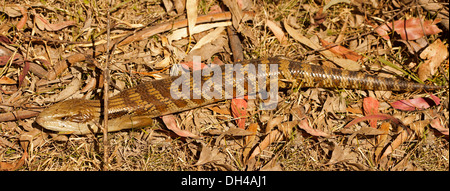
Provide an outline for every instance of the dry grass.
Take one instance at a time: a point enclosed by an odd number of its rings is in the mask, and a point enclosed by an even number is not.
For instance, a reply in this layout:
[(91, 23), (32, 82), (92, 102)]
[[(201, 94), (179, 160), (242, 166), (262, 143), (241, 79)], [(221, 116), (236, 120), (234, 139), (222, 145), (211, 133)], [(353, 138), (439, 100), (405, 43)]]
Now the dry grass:
[[(298, 113), (303, 114), (313, 128), (334, 135), (330, 138), (312, 136), (300, 129), (295, 127), (279, 141), (271, 144), (253, 161), (246, 164), (243, 136), (226, 136), (222, 134), (237, 125), (232, 116), (215, 112), (211, 107), (230, 110), (229, 100), (211, 106), (184, 112), (176, 115), (181, 128), (203, 137), (199, 140), (178, 137), (167, 129), (160, 119), (155, 119), (156, 125), (142, 129), (136, 129), (108, 134), (109, 148), (107, 170), (199, 171), (204, 170), (276, 170), (299, 171), (348, 170), (412, 170), (449, 171), (449, 142), (427, 124), (424, 131), (403, 142), (383, 162), (375, 161), (376, 136), (339, 133), (347, 122), (363, 114), (348, 112), (348, 107), (361, 109), (363, 98), (370, 96), (375, 97), (382, 103), (380, 111), (410, 123), (439, 117), (444, 127), (449, 126), (448, 89), (435, 92), (442, 104), (423, 111), (404, 112), (386, 106), (389, 102), (421, 96), (427, 94), (349, 90), (328, 90), (312, 88), (279, 92), (282, 99), (275, 111), (257, 111), (258, 101), (251, 101), (246, 126), (253, 123), (260, 124), (252, 151), (263, 141), (268, 121), (281, 117), (283, 122), (295, 120)], [(366, 57), (366, 70), (376, 73), (384, 67), (377, 58), (384, 58), (396, 65), (410, 63), (402, 66), (413, 74), (417, 74), (418, 53), (411, 53), (405, 44), (397, 40), (390, 44), (371, 31), (367, 21), (381, 25), (380, 19), (392, 21), (410, 17), (424, 16), (428, 19), (434, 19), (437, 14), (414, 6), (409, 1), (401, 1), (405, 6), (399, 6), (390, 1), (378, 1), (381, 10), (370, 3), (356, 4), (340, 3), (329, 8), (323, 22), (314, 19), (319, 8), (323, 7), (326, 2), (318, 1), (262, 1), (254, 4), (253, 9), (257, 10), (255, 19), (246, 23), (248, 35), (241, 39), (245, 58), (255, 58), (280, 55), (294, 59), (312, 61), (324, 59), (319, 53), (308, 48), (289, 36), (287, 44), (283, 46), (266, 25), (266, 19), (273, 21), (283, 28), (284, 19), (289, 18), (288, 23), (306, 37), (313, 39), (315, 35), (332, 42), (341, 34), (345, 36), (342, 46), (354, 48), (364, 42), (370, 43), (353, 50)], [(10, 38), (28, 59), (43, 58), (53, 64), (76, 52), (82, 52), (91, 49), (64, 42), (88, 42), (106, 40), (106, 16), (108, 4), (104, 1), (50, 1), (15, 2), (20, 5), (29, 7), (29, 13), (38, 14), (54, 23), (70, 20), (76, 22), (75, 26), (52, 32), (28, 28), (19, 34), (12, 26), (22, 17), (10, 18), (0, 12), (1, 17), (0, 34)], [(100, 170), (105, 165), (102, 161), (103, 154), (102, 135), (74, 136), (57, 135), (45, 130), (40, 135), (34, 134), (28, 152), (29, 157), (19, 170), (29, 171), (46, 170)], [(187, 51), (190, 42), (185, 38), (168, 45), (161, 42), (171, 33), (162, 33), (141, 41), (116, 48), (111, 61), (111, 83), (122, 88), (133, 86), (144, 80), (167, 76), (168, 70), (160, 74), (140, 75), (144, 72), (159, 72), (163, 67), (156, 67), (168, 54), (174, 62), (179, 61), (173, 50)], [(0, 112), (5, 113), (31, 107), (40, 108), (50, 104), (48, 98), (64, 89), (71, 80), (63, 80), (40, 85), (49, 81), (29, 71), (21, 88), (10, 85), (2, 85), (3, 94)], [(128, 1), (115, 1), (111, 15), (115, 24), (121, 23), (153, 25), (184, 17), (173, 10), (169, 12), (159, 0), (143, 1), (132, 0)], [(19, 143), (25, 133), (34, 129), (43, 130), (34, 123), (34, 118), (0, 123), (0, 161), (10, 163), (18, 161), (24, 152)], [(62, 72), (61, 77), (73, 75), (83, 79), (83, 88), (91, 78), (99, 79), (100, 73), (88, 62), (80, 62)], [(431, 80), (440, 85), (448, 85), (448, 60)], [(22, 67), (13, 65), (5, 70), (4, 76), (17, 80)], [(199, 14), (205, 14), (218, 2), (210, 0), (202, 0), (199, 4)], [(119, 24), (112, 31), (112, 37), (134, 30), (131, 25)], [(449, 42), (443, 34), (449, 30), (439, 25), (444, 33), (427, 36), (426, 40), (431, 43), (438, 39)], [(79, 98), (84, 95), (99, 100), (101, 93), (93, 89), (83, 93), (75, 92)], [(226, 62), (232, 60), (228, 48), (213, 55)], [(400, 132), (400, 128), (392, 127), (386, 145), (392, 142)], [(354, 132), (369, 125), (364, 122), (352, 127)], [(209, 32), (194, 35), (194, 40), (198, 40)], [(100, 64), (106, 59), (105, 54), (96, 58)], [(23, 34), (38, 36), (33, 42)], [(29, 19), (27, 24), (33, 27), (33, 20)], [(347, 29), (342, 33), (342, 25), (348, 25)], [(0, 6), (11, 4), (3, 1)]]

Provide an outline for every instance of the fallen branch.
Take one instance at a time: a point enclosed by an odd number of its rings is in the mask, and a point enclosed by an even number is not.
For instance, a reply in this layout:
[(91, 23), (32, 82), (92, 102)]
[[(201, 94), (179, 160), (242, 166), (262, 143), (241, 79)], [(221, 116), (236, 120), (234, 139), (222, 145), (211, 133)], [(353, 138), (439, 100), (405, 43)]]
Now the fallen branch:
[(0, 114), (0, 122), (9, 121), (15, 121), (21, 119), (25, 119), (30, 118), (36, 116), (41, 112), (38, 111), (24, 110), (22, 111), (16, 111), (5, 113)]

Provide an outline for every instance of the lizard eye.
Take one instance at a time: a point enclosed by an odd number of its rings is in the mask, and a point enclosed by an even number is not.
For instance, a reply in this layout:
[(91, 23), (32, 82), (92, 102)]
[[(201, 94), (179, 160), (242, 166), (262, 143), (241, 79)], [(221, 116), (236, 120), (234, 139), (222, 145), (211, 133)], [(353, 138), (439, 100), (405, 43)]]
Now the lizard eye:
[(65, 121), (69, 118), (66, 116), (62, 117), (61, 118), (62, 121)]

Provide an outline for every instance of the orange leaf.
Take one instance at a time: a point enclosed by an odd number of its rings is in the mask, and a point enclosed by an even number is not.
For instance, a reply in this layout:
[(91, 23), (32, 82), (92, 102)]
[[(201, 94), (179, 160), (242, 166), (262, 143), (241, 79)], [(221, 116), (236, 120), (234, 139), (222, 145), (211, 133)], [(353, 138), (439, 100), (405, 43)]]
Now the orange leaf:
[(14, 80), (9, 78), (10, 77), (2, 76), (0, 79), (0, 84), (15, 84), (18, 83)]
[(348, 49), (344, 47), (339, 45), (335, 45), (334, 43), (330, 43), (320, 38), (319, 39), (321, 42), (323, 47), (337, 55), (342, 57), (346, 59), (351, 59), (349, 60), (357, 61), (363, 58), (363, 57), (359, 55), (355, 52)]
[(14, 171), (18, 169), (24, 165), (25, 164), (25, 160), (28, 156), (28, 153), (26, 152), (24, 152), (21, 158), (17, 161), (12, 163), (4, 162), (0, 162), (0, 171)]
[[(365, 115), (376, 114), (378, 113), (379, 104), (378, 100), (372, 97), (367, 97), (363, 99), (363, 107)], [(376, 128), (377, 121), (376, 119), (372, 119), (368, 121), (370, 122), (369, 123), (372, 128)]]
[(236, 98), (231, 100), (231, 106), (232, 114), (234, 118), (238, 118), (237, 121), (238, 127), (242, 129), (245, 129), (245, 117), (247, 114), (247, 103), (244, 99)]

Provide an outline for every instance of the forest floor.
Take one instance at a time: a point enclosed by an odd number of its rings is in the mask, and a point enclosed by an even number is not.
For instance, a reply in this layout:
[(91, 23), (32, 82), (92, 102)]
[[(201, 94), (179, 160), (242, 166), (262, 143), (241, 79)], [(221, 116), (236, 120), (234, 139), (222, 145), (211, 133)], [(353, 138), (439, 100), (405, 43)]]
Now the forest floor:
[[(232, 170), (337, 171), (449, 171), (449, 89), (448, 33), (449, 29), (448, 0), (370, 0), (279, 0), (261, 1), (241, 0), (235, 1), (193, 0), (112, 0), (111, 5), (106, 1), (66, 1), (54, 0), (4, 1), (0, 5), (0, 166), (0, 170), (43, 171), (55, 170), (172, 171)], [(278, 107), (273, 110), (257, 110), (261, 100), (229, 100), (168, 116), (155, 118), (153, 126), (108, 133), (106, 145), (103, 141), (103, 134), (67, 135), (44, 129), (35, 122), (35, 117), (45, 108), (57, 102), (72, 98), (103, 99), (103, 67), (108, 64), (110, 76), (108, 80), (110, 96), (142, 82), (167, 77), (173, 64), (192, 62), (192, 56), (201, 56), (203, 63), (231, 63), (235, 60), (281, 56), (300, 61), (422, 83), (448, 87), (434, 92), (405, 92), (310, 88), (280, 90)], [(195, 24), (195, 16), (198, 22), (188, 36), (188, 24)], [(228, 35), (231, 28), (236, 29), (238, 38)], [(105, 51), (108, 41), (113, 51)], [(170, 26), (167, 30), (154, 26)]]

